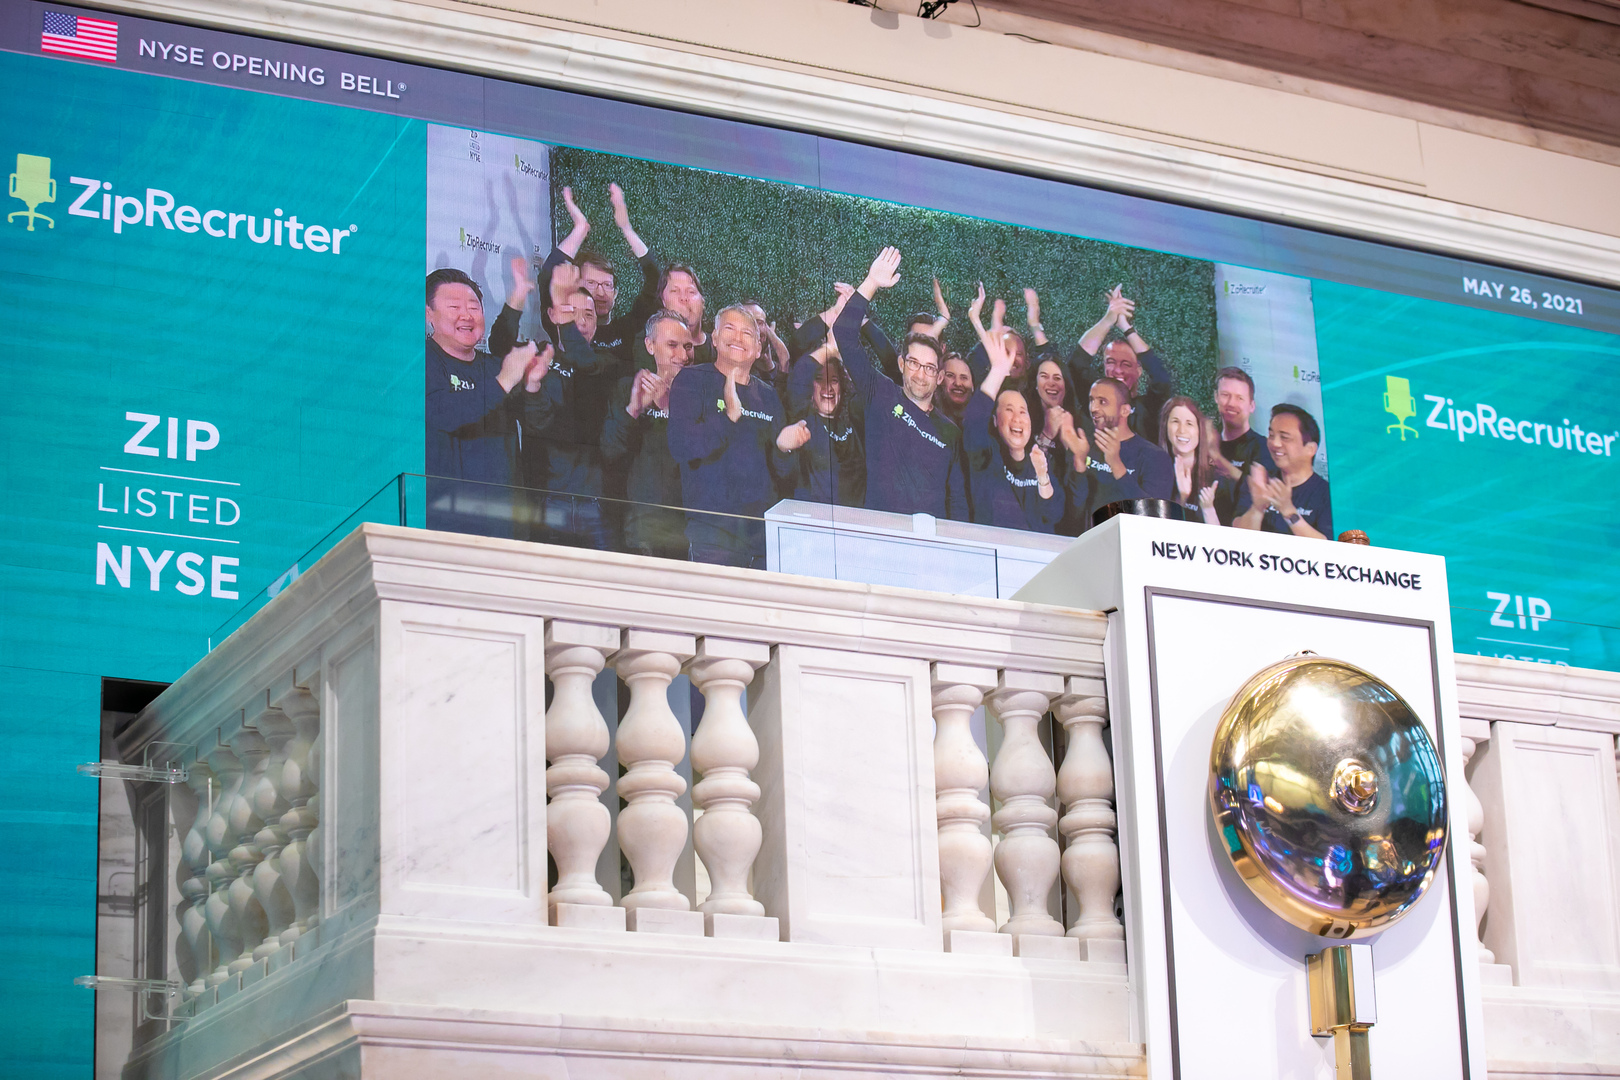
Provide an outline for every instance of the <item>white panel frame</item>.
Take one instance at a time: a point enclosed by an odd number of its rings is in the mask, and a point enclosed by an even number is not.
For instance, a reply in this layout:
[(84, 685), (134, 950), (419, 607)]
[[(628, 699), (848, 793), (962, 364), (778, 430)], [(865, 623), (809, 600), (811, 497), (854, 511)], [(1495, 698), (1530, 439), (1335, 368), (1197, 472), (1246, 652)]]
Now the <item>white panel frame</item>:
[[(380, 673), (381, 703), (376, 746), (380, 764), (377, 791), (381, 913), (532, 926), (547, 926), (547, 866), (544, 701), (545, 678), (543, 620), (509, 614), (392, 602), (382, 605), (381, 636), (384, 663)], [(516, 804), (512, 824), (518, 845), (519, 887), (509, 890), (433, 884), (409, 878), (408, 869), (413, 863), (407, 824), (414, 793), (407, 787), (407, 718), (422, 690), (423, 673), (406, 665), (408, 635), (421, 632), (459, 636), (512, 646), (514, 657), (515, 715), (508, 717), (512, 740), (489, 742), (490, 767), (514, 769)]]
[[(1615, 780), (1615, 738), (1605, 733), (1497, 720), (1479, 754), (1473, 778), (1485, 809), (1486, 877), (1493, 885), (1483, 938), (1500, 963), (1512, 966), (1517, 986), (1556, 990), (1620, 992), (1620, 852), (1620, 789)], [(1585, 760), (1586, 791), (1574, 792), (1597, 807), (1596, 819), (1572, 812), (1569, 789), (1556, 793), (1534, 784), (1528, 768), (1530, 755), (1557, 754)], [(1592, 961), (1584, 964), (1548, 956), (1538, 946), (1537, 925), (1580, 926)], [(1545, 878), (1530, 861), (1551, 832), (1579, 847), (1578, 861), (1557, 867), (1557, 877)]]
[[(757, 811), (766, 833), (765, 846), (755, 868), (756, 891), (768, 914), (778, 918), (788, 941), (939, 951), (943, 950), (932, 743), (931, 674), (926, 661), (783, 645), (759, 680), (751, 720), (760, 734), (762, 757), (756, 775), (763, 792)], [(781, 710), (774, 701), (804, 701), (806, 676), (832, 678), (855, 684), (885, 683), (902, 689), (902, 715), (875, 711), (857, 719), (876, 725), (902, 723), (906, 757), (905, 770), (888, 776), (890, 797), (898, 795), (911, 812), (903, 830), (913, 845), (905, 867), (884, 862), (879, 851), (861, 852), (858, 829), (850, 830), (848, 856), (835, 866), (810, 851), (813, 806), (824, 798), (825, 788), (845, 780), (844, 774), (820, 775), (815, 780), (823, 795), (812, 792), (808, 767), (812, 742), (827, 737), (825, 728), (800, 708)], [(816, 895), (877, 874), (889, 874), (909, 890), (912, 918), (866, 916), (842, 918), (817, 909)], [(850, 782), (840, 794), (857, 824), (868, 787)], [(851, 758), (862, 753), (862, 744), (845, 742), (842, 747)]]

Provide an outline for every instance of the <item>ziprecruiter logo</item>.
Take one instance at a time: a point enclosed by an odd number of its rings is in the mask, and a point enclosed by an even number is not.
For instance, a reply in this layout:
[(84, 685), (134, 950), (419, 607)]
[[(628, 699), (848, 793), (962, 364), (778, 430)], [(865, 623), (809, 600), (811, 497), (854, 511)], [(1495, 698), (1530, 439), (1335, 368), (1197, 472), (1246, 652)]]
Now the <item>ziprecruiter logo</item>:
[(35, 220), (44, 220), (48, 227), (54, 229), (55, 225), (54, 219), (37, 211), (39, 204), (56, 202), (57, 182), (50, 176), (51, 158), (19, 153), (16, 158), (16, 170), (9, 175), (8, 196), (22, 201), (27, 208), (9, 213), (6, 221), (10, 222), (19, 217), (27, 217), (27, 231), (35, 231)]
[(1420, 431), (1406, 423), (1428, 409), (1423, 427), (1454, 433), (1458, 442), (1487, 437), (1506, 443), (1518, 443), (1525, 446), (1570, 451), (1594, 457), (1612, 458), (1615, 440), (1620, 437), (1620, 430), (1604, 433), (1562, 417), (1555, 423), (1549, 420), (1517, 419), (1501, 413), (1490, 403), (1476, 403), (1470, 407), (1459, 407), (1454, 398), (1424, 393), (1420, 399), (1428, 405), (1420, 407), (1408, 379), (1387, 375), (1383, 403), (1384, 412), (1395, 418), (1397, 423), (1386, 425), (1386, 434), (1399, 434), (1401, 441), (1418, 438)]
[[(78, 190), (67, 210), (68, 215), (104, 223), (115, 236), (138, 228), (155, 229), (333, 255), (343, 255), (344, 241), (357, 233), (358, 227), (352, 223), (342, 227), (299, 219), (299, 215), (275, 206), (270, 213), (232, 210), (184, 203), (173, 192), (148, 186), (139, 197), (118, 192), (112, 181), (71, 175), (67, 181)], [(36, 210), (39, 205), (57, 202), (58, 184), (51, 174), (52, 158), (18, 153), (16, 169), (10, 176), (8, 194), (24, 203), (27, 209), (9, 213), (7, 222), (26, 216), (29, 231), (35, 231), (35, 220), (42, 220), (54, 230), (56, 220)]]

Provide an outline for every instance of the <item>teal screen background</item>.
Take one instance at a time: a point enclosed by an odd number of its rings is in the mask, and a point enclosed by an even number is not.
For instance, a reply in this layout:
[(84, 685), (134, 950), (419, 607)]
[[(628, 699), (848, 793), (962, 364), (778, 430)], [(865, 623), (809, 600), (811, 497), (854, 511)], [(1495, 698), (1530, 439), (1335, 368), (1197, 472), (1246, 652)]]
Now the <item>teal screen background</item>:
[[(1426, 423), (1435, 404), (1423, 395), (1447, 398), (1453, 409), (1472, 410), (1485, 403), (1499, 416), (1560, 425), (1565, 420), (1603, 436), (1620, 430), (1620, 340), (1613, 335), (1490, 311), (1317, 281), (1313, 290), (1326, 419), (1335, 454), (1332, 487), (1335, 528), (1363, 528), (1379, 546), (1417, 550), (1446, 556), (1456, 652), (1612, 670), (1620, 666), (1620, 631), (1615, 628), (1620, 597), (1620, 438), (1609, 443), (1613, 456), (1597, 456), (1479, 434), (1464, 436)], [(1408, 379), (1418, 410), (1403, 441), (1383, 403), (1388, 376)], [(1529, 615), (1531, 598), (1543, 601), (1553, 617), (1536, 627)]]
[[(0, 479), (6, 511), (0, 524), (0, 660), (7, 688), (2, 722), (12, 764), (0, 824), (0, 994), (6, 1075), (83, 1077), (89, 1071), (94, 995), (71, 982), (94, 971), (97, 782), (74, 775), (75, 764), (97, 760), (101, 676), (172, 681), (206, 651), (209, 633), (396, 473), (420, 470), (422, 457), (421, 256), (424, 244), (425, 128), (423, 122), (48, 59), (0, 53), (0, 163), (10, 175), (18, 153), (50, 157), (57, 199), (37, 207), (56, 223), (0, 222), (0, 287), (5, 298), (4, 363), (7, 391), (0, 399)], [(277, 206), (307, 222), (357, 229), (337, 256), (141, 225), (123, 228), (67, 212), (80, 191), (71, 175), (111, 181), (113, 195), (144, 197), (147, 186), (173, 193), (175, 203), (271, 217)], [(217, 525), (232, 512), (207, 501), (209, 525), (168, 521), (162, 495), (155, 519), (121, 513), (124, 483), (189, 494), (226, 495), (241, 507), (237, 525)], [(176, 559), (184, 551), (238, 558), (234, 600), (176, 592)], [(130, 411), (179, 419), (179, 459), (125, 454)], [(131, 548), (130, 587), (95, 583), (97, 541)], [(219, 430), (219, 446), (184, 460), (187, 419), (208, 421)], [(156, 560), (170, 550), (156, 593), (136, 547), (145, 545)], [(145, 442), (166, 451), (166, 421)], [(169, 479), (111, 472), (108, 467), (170, 474)], [(210, 543), (152, 532), (212, 536)]]

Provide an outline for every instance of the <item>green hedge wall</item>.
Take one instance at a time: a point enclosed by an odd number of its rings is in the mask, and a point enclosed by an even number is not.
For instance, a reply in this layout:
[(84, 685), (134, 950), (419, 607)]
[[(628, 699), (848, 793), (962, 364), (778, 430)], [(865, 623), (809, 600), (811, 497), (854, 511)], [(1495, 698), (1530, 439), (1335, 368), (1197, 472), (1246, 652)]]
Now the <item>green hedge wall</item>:
[[(1138, 328), (1176, 373), (1178, 387), (1209, 407), (1218, 354), (1212, 264), (1205, 261), (792, 185), (570, 148), (556, 148), (552, 155), (554, 229), (559, 238), (572, 228), (560, 191), (567, 185), (593, 225), (589, 242), (626, 269), (633, 261), (612, 219), (607, 189), (610, 180), (623, 187), (634, 226), (661, 261), (687, 261), (700, 270), (709, 314), (734, 301), (757, 298), (783, 329), (826, 308), (833, 298), (832, 281), (858, 284), (880, 247), (893, 244), (902, 251), (901, 283), (877, 296), (874, 317), (894, 337), (911, 313), (932, 309), (932, 278), (939, 276), (953, 319), (946, 337), (961, 352), (975, 342), (966, 311), (982, 279), (990, 296), (1008, 300), (1008, 325), (1024, 330), (1023, 288), (1038, 289), (1046, 333), (1067, 352), (1081, 333), (1103, 314), (1106, 291), (1119, 283), (1138, 304)], [(620, 295), (621, 314), (634, 297), (627, 288)]]

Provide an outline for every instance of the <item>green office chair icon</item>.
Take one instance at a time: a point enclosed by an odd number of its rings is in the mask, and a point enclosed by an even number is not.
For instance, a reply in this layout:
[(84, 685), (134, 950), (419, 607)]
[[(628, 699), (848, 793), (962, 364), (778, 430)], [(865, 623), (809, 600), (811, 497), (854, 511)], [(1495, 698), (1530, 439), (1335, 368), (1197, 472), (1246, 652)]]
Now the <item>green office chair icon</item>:
[(16, 171), (10, 175), (9, 195), (24, 202), (28, 209), (10, 213), (7, 218), (8, 223), (20, 216), (26, 216), (28, 220), (28, 231), (34, 231), (36, 219), (43, 219), (54, 230), (54, 219), (37, 211), (38, 204), (55, 202), (57, 185), (50, 175), (50, 158), (18, 153)]
[(1386, 391), (1384, 395), (1384, 410), (1396, 418), (1397, 424), (1386, 426), (1386, 433), (1399, 430), (1403, 443), (1408, 432), (1416, 439), (1419, 434), (1417, 430), (1406, 425), (1405, 421), (1414, 417), (1416, 413), (1416, 406), (1411, 394), (1409, 380), (1401, 377), (1386, 376)]

